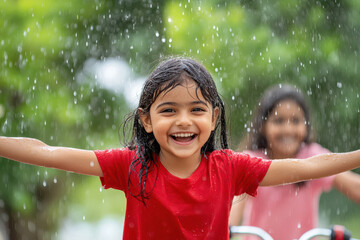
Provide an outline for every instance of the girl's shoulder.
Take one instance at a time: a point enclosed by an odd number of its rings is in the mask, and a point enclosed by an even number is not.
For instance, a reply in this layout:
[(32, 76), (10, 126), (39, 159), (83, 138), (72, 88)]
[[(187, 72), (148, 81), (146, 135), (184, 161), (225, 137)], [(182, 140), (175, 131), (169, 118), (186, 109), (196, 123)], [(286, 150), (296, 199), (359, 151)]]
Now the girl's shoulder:
[(264, 160), (267, 161), (265, 156), (253, 154), (251, 152), (247, 151), (241, 152), (237, 152), (230, 149), (223, 149), (219, 150), (216, 150), (210, 153), (207, 157), (212, 161), (216, 161), (227, 162), (231, 164), (237, 163), (238, 164), (246, 164), (258, 162), (262, 161), (262, 159), (266, 159)]
[(218, 150), (215, 150), (208, 154), (209, 157), (212, 158), (230, 158), (234, 156), (235, 157), (241, 157), (246, 153), (239, 152), (233, 151), (235, 150), (227, 149), (222, 149)]
[(257, 157), (265, 159), (268, 159), (268, 157), (265, 153), (263, 149), (258, 149), (260, 150), (244, 150), (243, 153), (246, 154), (247, 154), (253, 157)]
[(103, 160), (110, 159), (114, 160), (123, 159), (127, 159), (131, 160), (134, 156), (136, 154), (136, 150), (131, 150), (128, 148), (110, 148), (112, 149), (98, 150), (94, 150), (95, 153), (98, 159), (99, 160)]

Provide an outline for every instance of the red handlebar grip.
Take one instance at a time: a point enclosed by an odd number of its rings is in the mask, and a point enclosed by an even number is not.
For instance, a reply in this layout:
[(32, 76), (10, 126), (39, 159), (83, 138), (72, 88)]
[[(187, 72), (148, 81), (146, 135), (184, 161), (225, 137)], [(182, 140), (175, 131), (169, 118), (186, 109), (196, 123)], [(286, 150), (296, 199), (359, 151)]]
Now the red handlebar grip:
[(350, 240), (351, 236), (350, 232), (346, 230), (344, 226), (338, 225), (334, 225), (331, 230), (331, 240)]

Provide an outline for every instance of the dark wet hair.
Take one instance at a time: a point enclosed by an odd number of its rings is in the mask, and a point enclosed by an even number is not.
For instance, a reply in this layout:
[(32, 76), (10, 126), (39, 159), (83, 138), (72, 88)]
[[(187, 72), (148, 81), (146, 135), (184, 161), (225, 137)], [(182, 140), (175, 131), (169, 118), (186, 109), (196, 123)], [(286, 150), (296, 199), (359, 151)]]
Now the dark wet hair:
[[(213, 109), (217, 107), (219, 110), (219, 114), (215, 128), (211, 133), (210, 137), (201, 149), (201, 154), (213, 151), (218, 148), (224, 149), (228, 148), (225, 118), (225, 109), (224, 104), (218, 93), (214, 80), (204, 66), (194, 60), (180, 57), (176, 57), (164, 61), (158, 65), (145, 82), (140, 98), (138, 107), (126, 120), (124, 124), (124, 134), (126, 134), (126, 128), (129, 123), (133, 122), (131, 133), (131, 140), (125, 145), (132, 150), (136, 150), (136, 154), (129, 168), (129, 176), (128, 187), (130, 194), (145, 204), (145, 200), (150, 196), (151, 191), (145, 191), (146, 184), (148, 173), (157, 167), (154, 154), (159, 154), (160, 150), (160, 146), (152, 133), (147, 133), (141, 123), (139, 112), (139, 108), (143, 110), (142, 114), (149, 114), (150, 107), (161, 93), (169, 91), (182, 84), (189, 79), (194, 81), (204, 98), (212, 105)], [(130, 190), (132, 186), (137, 183), (132, 183), (130, 178), (131, 174), (138, 174), (139, 183), (139, 192), (134, 192)]]
[[(280, 84), (269, 88), (264, 93), (260, 100), (255, 114), (251, 125), (247, 147), (250, 150), (266, 149), (267, 145), (267, 140), (265, 136), (261, 133), (261, 129), (264, 123), (267, 119), (269, 115), (274, 109), (278, 103), (284, 100), (292, 100), (296, 102), (302, 109), (304, 113), (306, 123), (307, 133), (304, 140), (304, 143), (307, 144), (311, 143), (311, 131), (310, 110), (304, 95), (299, 89), (294, 86), (286, 84)], [(294, 183), (294, 186), (298, 187), (302, 187), (306, 185), (306, 181)]]
[(280, 84), (272, 87), (266, 90), (260, 100), (251, 125), (250, 129), (248, 143), (246, 148), (250, 150), (265, 149), (267, 146), (267, 141), (265, 136), (261, 133), (261, 129), (264, 123), (267, 119), (269, 115), (274, 109), (279, 102), (283, 100), (294, 100), (302, 109), (304, 113), (306, 122), (307, 132), (304, 143), (311, 143), (311, 131), (310, 110), (304, 95), (299, 89), (294, 86), (286, 84)]

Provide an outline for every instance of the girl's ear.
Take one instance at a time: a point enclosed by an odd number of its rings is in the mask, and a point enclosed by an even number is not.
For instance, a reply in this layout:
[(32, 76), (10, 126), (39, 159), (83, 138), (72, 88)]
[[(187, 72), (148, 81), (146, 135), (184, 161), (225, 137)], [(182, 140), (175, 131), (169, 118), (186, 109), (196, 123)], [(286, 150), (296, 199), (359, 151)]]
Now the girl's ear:
[(151, 133), (153, 131), (151, 122), (150, 115), (149, 113), (145, 113), (145, 112), (142, 108), (138, 108), (139, 116), (141, 123), (142, 124), (144, 128), (147, 133)]
[(219, 108), (217, 107), (215, 107), (213, 111), (212, 122), (212, 131), (214, 130), (216, 126), (216, 122), (219, 115)]

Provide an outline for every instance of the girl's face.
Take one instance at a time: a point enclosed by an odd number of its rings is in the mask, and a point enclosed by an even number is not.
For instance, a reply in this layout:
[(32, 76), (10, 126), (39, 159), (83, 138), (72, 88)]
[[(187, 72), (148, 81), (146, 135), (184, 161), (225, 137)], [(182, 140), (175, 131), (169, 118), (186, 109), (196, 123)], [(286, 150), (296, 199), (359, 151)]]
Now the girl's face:
[(215, 126), (216, 121), (218, 114), (218, 109), (213, 107), (210, 103), (206, 101), (194, 81), (188, 78), (180, 85), (169, 91), (165, 91), (160, 94), (151, 106), (149, 114), (142, 114), (140, 108), (140, 117), (144, 127), (148, 133), (153, 133), (160, 146), (160, 160), (181, 159), (190, 159), (199, 160), (201, 148), (206, 142)]
[(262, 134), (266, 137), (267, 143), (267, 149), (270, 157), (273, 159), (292, 158), (295, 157), (299, 150), (301, 145), (305, 138), (307, 134), (306, 120), (303, 109), (293, 100), (289, 99), (280, 101), (269, 115), (263, 126), (262, 130)]

